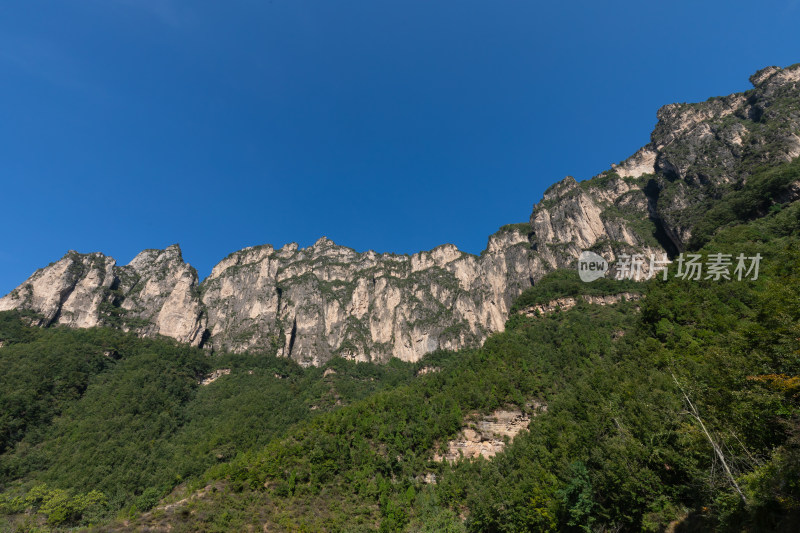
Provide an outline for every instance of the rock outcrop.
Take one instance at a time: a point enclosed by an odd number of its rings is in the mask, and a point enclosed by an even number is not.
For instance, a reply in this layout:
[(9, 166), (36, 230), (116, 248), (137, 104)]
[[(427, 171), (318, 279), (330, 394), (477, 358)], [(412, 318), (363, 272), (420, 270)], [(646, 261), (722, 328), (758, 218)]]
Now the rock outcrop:
[(179, 245), (173, 245), (163, 250), (147, 250), (140, 253), (127, 266), (117, 266), (115, 260), (100, 253), (82, 254), (70, 250), (61, 260), (35, 272), (32, 276), (0, 301), (0, 310), (21, 309), (33, 311), (41, 316), (38, 325), (58, 324), (76, 327), (88, 327), (108, 325), (136, 331), (145, 336), (162, 335), (195, 345), (201, 345), (206, 327), (206, 318), (198, 288), (198, 277), (195, 269), (183, 261)]
[(393, 356), (406, 360), (417, 360), (423, 355), (438, 348), (454, 349), (481, 341), (488, 333), (502, 328), (513, 298), (530, 285), (532, 276), (539, 276), (546, 270), (531, 249), (527, 233), (509, 229), (493, 236), (486, 251), (479, 257), (464, 253), (450, 244), (409, 256), (370, 252), (360, 253), (322, 238), (309, 248), (299, 249), (293, 244), (276, 250), (269, 246), (246, 249), (231, 255), (218, 265), (203, 283), (203, 302), (208, 310), (210, 339), (215, 348), (237, 351), (254, 350), (268, 351), (292, 358), (304, 364), (320, 365), (335, 355), (360, 361), (384, 361)]
[(482, 416), (472, 415), (472, 420), (460, 431), (458, 436), (447, 443), (446, 450), (443, 454), (435, 453), (434, 460), (438, 462), (447, 461), (452, 463), (462, 459), (473, 459), (479, 457), (490, 459), (498, 453), (503, 451), (507, 442), (512, 440), (523, 430), (527, 429), (531, 421), (531, 414), (536, 415), (547, 411), (547, 406), (538, 402), (532, 402), (527, 406), (529, 411), (525, 413), (518, 409), (508, 410), (496, 410), (488, 415)]
[(544, 257), (551, 265), (576, 256), (580, 249), (591, 248), (613, 262), (616, 254), (628, 247), (638, 247), (645, 255), (665, 251), (673, 255), (682, 250), (691, 237), (692, 228), (707, 209), (736, 185), (744, 182), (757, 169), (793, 160), (800, 155), (800, 63), (786, 68), (770, 67), (760, 70), (749, 79), (755, 88), (743, 93), (711, 98), (702, 103), (665, 105), (657, 113), (658, 121), (651, 135), (651, 141), (626, 160), (590, 180), (579, 183), (569, 177), (547, 190), (541, 203), (536, 206), (530, 220), (536, 237), (535, 243), (544, 246)]
[(590, 304), (603, 306), (616, 304), (622, 301), (637, 301), (641, 299), (642, 295), (638, 293), (626, 292), (622, 293), (603, 295), (581, 295), (576, 297), (570, 296), (558, 298), (545, 303), (528, 306), (518, 311), (518, 313), (529, 317), (536, 317), (543, 316), (558, 311), (566, 311), (577, 305), (580, 300)]
[(385, 361), (391, 357), (412, 361), (438, 348), (455, 349), (480, 343), (489, 333), (503, 329), (511, 303), (521, 292), (553, 269), (573, 266), (582, 250), (591, 249), (612, 262), (620, 253), (674, 254), (682, 250), (701, 214), (717, 199), (760, 167), (800, 156), (800, 64), (783, 69), (769, 66), (752, 76), (753, 90), (694, 104), (670, 104), (660, 109), (650, 143), (623, 162), (583, 183), (568, 177), (549, 188), (533, 210), (528, 223), (505, 226), (489, 238), (487, 248), (477, 257), (448, 245), (411, 255), (360, 253), (323, 238), (304, 250), (293, 243), (276, 249), (269, 245), (246, 248), (224, 258), (201, 284), (195, 270), (183, 260), (178, 246), (144, 251), (124, 267), (105, 255), (72, 253), (37, 272), (0, 301), (0, 310), (23, 309), (38, 312), (40, 325), (60, 324), (76, 327), (109, 325), (147, 336), (161, 335), (216, 350), (264, 352), (291, 358), (304, 365), (319, 365), (336, 356), (362, 361)]
[(209, 385), (214, 382), (221, 377), (225, 375), (229, 375), (232, 369), (226, 368), (215, 370), (201, 380), (199, 383), (201, 386), (205, 386)]
[(624, 178), (610, 173), (579, 184), (573, 177), (568, 177), (552, 186), (544, 193), (543, 200), (535, 206), (530, 221), (534, 237), (534, 244), (543, 260), (551, 267), (557, 268), (572, 264), (582, 251), (590, 248), (612, 262), (619, 253), (664, 254), (664, 248), (655, 236), (657, 229), (648, 214), (648, 198), (636, 178)]

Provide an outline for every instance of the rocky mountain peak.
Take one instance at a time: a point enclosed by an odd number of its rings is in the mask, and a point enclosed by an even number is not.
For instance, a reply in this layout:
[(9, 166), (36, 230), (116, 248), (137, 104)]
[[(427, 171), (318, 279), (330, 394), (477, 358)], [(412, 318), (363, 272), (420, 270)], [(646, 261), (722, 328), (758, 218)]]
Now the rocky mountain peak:
[(333, 241), (329, 239), (325, 236), (321, 236), (314, 244), (313, 247), (319, 249), (335, 247), (337, 245)]
[(41, 315), (40, 325), (48, 325), (56, 322), (75, 327), (92, 327), (100, 324), (99, 307), (103, 300), (101, 294), (113, 284), (113, 272), (116, 267), (114, 259), (107, 257), (100, 253), (82, 254), (72, 249), (58, 261), (38, 270), (19, 287), (0, 300), (0, 311), (20, 308), (32, 310)]
[(572, 190), (578, 186), (578, 184), (574, 177), (570, 176), (566, 176), (566, 177), (547, 188), (543, 194), (542, 202), (547, 202), (558, 198), (564, 195), (569, 191)]
[(775, 85), (782, 85), (795, 82), (800, 81), (800, 64), (796, 64), (785, 68), (781, 68), (776, 66), (769, 66), (758, 71), (749, 78), (749, 80), (755, 88), (766, 84)]
[(128, 265), (138, 272), (145, 273), (151, 273), (161, 269), (167, 269), (173, 266), (182, 266), (186, 264), (183, 259), (181, 250), (179, 244), (173, 244), (164, 249), (148, 249), (141, 252), (134, 257)]

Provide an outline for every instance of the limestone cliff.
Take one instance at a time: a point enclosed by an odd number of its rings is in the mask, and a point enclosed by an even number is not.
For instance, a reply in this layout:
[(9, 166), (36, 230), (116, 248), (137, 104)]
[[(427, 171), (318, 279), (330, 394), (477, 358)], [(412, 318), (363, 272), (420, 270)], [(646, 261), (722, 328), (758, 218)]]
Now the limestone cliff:
[(786, 68), (768, 67), (752, 76), (753, 90), (694, 104), (672, 104), (661, 108), (650, 142), (625, 161), (580, 184), (570, 176), (549, 188), (530, 216), (529, 223), (507, 225), (490, 237), (487, 247), (478, 257), (446, 245), (412, 255), (360, 253), (322, 238), (309, 248), (260, 246), (234, 252), (215, 266), (210, 276), (200, 284), (195, 270), (184, 262), (177, 244), (162, 250), (146, 250), (124, 267), (102, 254), (71, 253), (39, 271), (0, 301), (0, 310), (25, 309), (40, 314), (40, 325), (61, 324), (76, 327), (111, 325), (146, 336), (163, 335), (216, 350), (267, 352), (289, 357), (305, 365), (318, 365), (337, 356), (363, 361), (384, 361), (393, 356), (412, 361), (437, 348), (455, 349), (480, 343), (491, 332), (502, 329), (513, 299), (551, 269), (572, 266), (582, 250), (593, 249), (611, 261), (620, 253), (675, 253), (683, 249), (699, 216), (717, 199), (742, 182), (758, 167), (792, 159), (800, 155), (800, 65)]
[[(680, 251), (690, 238), (692, 228), (704, 211), (731, 188), (744, 181), (755, 169), (790, 161), (800, 155), (800, 64), (785, 68), (769, 67), (761, 70), (749, 78), (754, 88), (744, 93), (712, 98), (702, 103), (665, 105), (657, 113), (658, 122), (651, 136), (651, 142), (638, 153), (615, 169), (619, 173), (633, 176), (642, 171), (651, 175), (644, 187), (649, 197), (651, 218), (658, 223), (669, 245)], [(652, 161), (652, 168), (637, 167), (637, 161)], [(647, 177), (640, 173), (640, 179)]]
[(20, 308), (41, 314), (40, 325), (60, 324), (77, 327), (108, 325), (136, 331), (145, 336), (162, 335), (195, 345), (201, 344), (206, 327), (205, 312), (199, 297), (197, 272), (183, 261), (178, 245), (173, 245), (164, 250), (147, 250), (140, 253), (127, 266), (117, 266), (115, 260), (100, 253), (82, 254), (70, 250), (61, 260), (37, 271), (20, 286), (0, 300), (0, 311)]
[(267, 245), (236, 251), (215, 266), (210, 276), (200, 285), (195, 269), (183, 261), (178, 244), (163, 250), (145, 250), (124, 267), (102, 254), (80, 254), (71, 250), (63, 259), (35, 272), (28, 280), (0, 301), (0, 310), (25, 309), (41, 314), (40, 325), (60, 324), (77, 327), (110, 325), (146, 336), (162, 335), (217, 350), (267, 352), (292, 358), (305, 365), (320, 365), (335, 355), (361, 361), (384, 361), (393, 356), (412, 361), (437, 348), (455, 349), (481, 342), (490, 332), (502, 329), (512, 300), (548, 269), (530, 247), (529, 234), (524, 225), (505, 228), (490, 238), (488, 247), (481, 256), (466, 254), (449, 244), (412, 255), (360, 253), (322, 238), (306, 250), (291, 244), (277, 250)]
[(307, 249), (298, 249), (295, 243), (276, 250), (269, 246), (250, 248), (234, 253), (217, 265), (202, 286), (202, 300), (208, 310), (210, 339), (214, 348), (238, 351), (265, 350), (295, 359), (304, 364), (321, 364), (336, 355), (361, 361), (375, 360), (382, 361), (394, 356), (406, 360), (415, 360), (437, 348), (454, 349), (479, 342), (490, 332), (502, 329), (513, 298), (547, 270), (531, 248), (527, 231), (515, 228), (502, 231), (491, 238), (486, 251), (480, 256), (467, 255), (450, 244), (412, 255), (379, 254), (373, 251), (359, 253), (323, 238)]
[(637, 247), (646, 253), (664, 250), (672, 254), (681, 251), (690, 238), (692, 228), (705, 211), (717, 200), (746, 179), (754, 170), (792, 160), (800, 155), (800, 63), (787, 68), (769, 67), (761, 70), (749, 78), (754, 88), (746, 92), (711, 98), (702, 103), (665, 105), (657, 113), (658, 121), (651, 135), (651, 141), (626, 160), (590, 180), (579, 183), (569, 177), (548, 189), (530, 218), (536, 241), (557, 257), (575, 257), (579, 249), (592, 248), (612, 260), (615, 252), (630, 246)]

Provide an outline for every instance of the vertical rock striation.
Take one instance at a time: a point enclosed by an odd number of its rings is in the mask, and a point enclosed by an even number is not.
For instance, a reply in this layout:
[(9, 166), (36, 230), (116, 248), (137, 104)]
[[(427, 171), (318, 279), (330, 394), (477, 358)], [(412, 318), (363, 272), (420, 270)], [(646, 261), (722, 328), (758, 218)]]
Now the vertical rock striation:
[(58, 324), (75, 327), (88, 327), (108, 325), (134, 331), (144, 336), (162, 335), (195, 345), (201, 344), (206, 324), (205, 311), (199, 298), (198, 277), (194, 268), (184, 262), (178, 245), (173, 245), (163, 250), (145, 250), (126, 266), (117, 266), (115, 260), (99, 253), (85, 254), (70, 251), (60, 260), (36, 271), (32, 276), (0, 301), (0, 310), (22, 309), (32, 311), (41, 316), (40, 325)]
[(482, 340), (488, 332), (501, 329), (513, 298), (531, 283), (531, 274), (543, 271), (537, 256), (531, 250), (527, 232), (508, 230), (493, 236), (486, 251), (479, 257), (464, 253), (450, 244), (412, 255), (379, 254), (372, 251), (362, 253), (337, 245), (324, 237), (308, 248), (299, 250), (295, 243), (276, 250), (269, 246), (249, 248), (233, 254), (217, 265), (203, 285), (203, 302), (208, 310), (210, 339), (215, 348), (237, 351), (264, 350), (295, 359), (303, 364), (320, 365), (335, 355), (360, 361), (384, 361), (393, 356), (406, 360), (416, 360), (436, 348), (458, 348)]

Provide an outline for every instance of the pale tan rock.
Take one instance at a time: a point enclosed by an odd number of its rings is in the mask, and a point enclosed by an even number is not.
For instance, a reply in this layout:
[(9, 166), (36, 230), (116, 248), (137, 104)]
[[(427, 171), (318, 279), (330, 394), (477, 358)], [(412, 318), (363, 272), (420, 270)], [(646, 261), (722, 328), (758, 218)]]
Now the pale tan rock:
[(470, 416), (466, 425), (460, 432), (457, 438), (447, 443), (447, 451), (442, 455), (436, 452), (433, 459), (438, 462), (446, 461), (453, 462), (462, 459), (474, 459), (478, 457), (490, 459), (504, 450), (507, 441), (511, 441), (523, 430), (527, 429), (531, 421), (531, 416), (547, 411), (546, 405), (537, 401), (533, 401), (528, 404), (528, 412), (524, 413), (519, 409), (502, 410), (496, 410), (490, 414), (481, 416), (475, 415)]
[(621, 293), (608, 295), (583, 295), (576, 297), (564, 297), (555, 299), (546, 303), (529, 306), (518, 311), (518, 313), (526, 316), (533, 317), (543, 316), (559, 310), (564, 311), (571, 309), (577, 304), (579, 299), (588, 303), (596, 305), (612, 305), (624, 301), (637, 301), (641, 299), (642, 295), (638, 293), (625, 292)]
[(212, 383), (221, 377), (225, 375), (229, 375), (231, 373), (231, 369), (227, 368), (222, 368), (224, 369), (219, 369), (215, 370), (198, 383), (202, 386), (206, 386)]
[(643, 175), (655, 173), (655, 164), (657, 152), (650, 148), (642, 148), (627, 160), (618, 166), (612, 166), (619, 176), (637, 178)]

